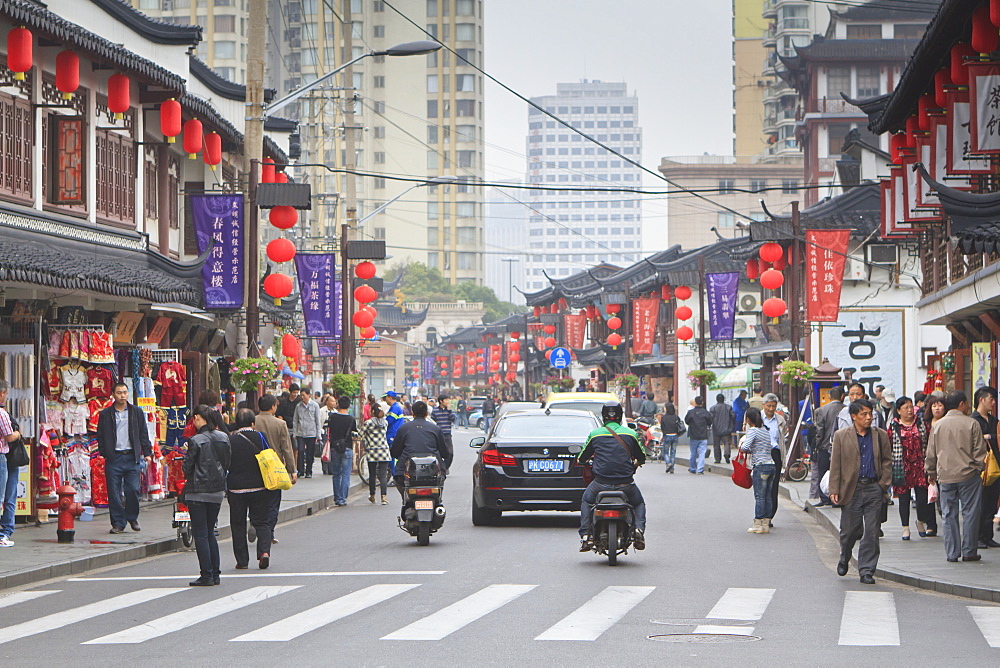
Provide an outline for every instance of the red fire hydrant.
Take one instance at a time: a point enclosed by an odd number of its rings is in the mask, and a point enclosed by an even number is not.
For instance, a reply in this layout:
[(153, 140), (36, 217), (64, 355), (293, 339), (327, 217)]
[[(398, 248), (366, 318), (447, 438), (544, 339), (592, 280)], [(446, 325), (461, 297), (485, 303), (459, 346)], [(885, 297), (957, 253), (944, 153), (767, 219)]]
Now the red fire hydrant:
[(74, 518), (81, 516), (84, 510), (82, 504), (74, 501), (76, 492), (75, 488), (67, 484), (59, 488), (57, 492), (59, 498), (58, 505), (59, 510), (57, 536), (59, 543), (73, 543), (75, 539), (75, 533)]

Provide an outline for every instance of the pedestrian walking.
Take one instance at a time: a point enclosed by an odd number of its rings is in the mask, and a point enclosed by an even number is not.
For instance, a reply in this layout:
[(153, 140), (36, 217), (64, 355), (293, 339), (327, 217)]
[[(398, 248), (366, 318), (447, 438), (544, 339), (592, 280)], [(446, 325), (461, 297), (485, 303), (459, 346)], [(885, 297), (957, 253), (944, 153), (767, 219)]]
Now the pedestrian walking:
[(458, 420), (458, 427), (468, 428), (469, 424), (467, 406), (466, 400), (460, 396), (456, 403), (456, 412)]
[[(297, 481), (297, 459), (291, 436), (287, 425), (284, 421), (276, 416), (278, 401), (273, 395), (265, 394), (258, 401), (258, 407), (260, 411), (255, 420), (255, 429), (261, 433), (267, 441), (268, 445), (278, 453), (279, 457), (285, 465), (293, 486)], [(274, 534), (280, 508), (281, 490), (274, 490), (275, 494), (271, 498), (272, 503), (269, 515), (272, 537), (272, 543), (277, 543), (277, 539)], [(251, 524), (251, 541), (256, 540)]]
[(18, 441), (21, 437), (20, 430), (7, 411), (6, 404), (10, 386), (7, 380), (0, 380), (0, 512), (0, 547), (14, 547), (15, 543), (11, 538), (14, 531), (15, 510), (19, 472), (19, 467), (13, 465), (9, 460), (10, 444)]
[(748, 407), (756, 408), (759, 410), (763, 410), (763, 406), (764, 400), (762, 393), (762, 388), (755, 386), (753, 395), (749, 398), (748, 403)]
[(324, 426), (320, 419), (319, 405), (311, 399), (311, 392), (307, 389), (301, 389), (299, 402), (295, 405), (294, 422), (294, 431), (298, 453), (298, 477), (311, 478), (316, 454), (316, 445)]
[(770, 432), (764, 427), (761, 412), (755, 408), (748, 408), (745, 413), (743, 429), (745, 433), (739, 445), (741, 451), (750, 454), (750, 464), (752, 468), (752, 475), (755, 503), (753, 524), (746, 532), (751, 533), (769, 533), (769, 521), (772, 516), (771, 509), (772, 497), (770, 488), (778, 482), (775, 476), (775, 467), (771, 456), (772, 444)]
[[(1000, 462), (1000, 450), (997, 443), (998, 421), (996, 416), (997, 390), (992, 387), (987, 386), (977, 389), (974, 395), (974, 401), (976, 408), (972, 416), (979, 423), (986, 443), (993, 455), (995, 461)], [(979, 549), (1000, 548), (1000, 543), (994, 539), (993, 517), (997, 510), (1000, 499), (1000, 479), (988, 485), (983, 484), (979, 526)]]
[(387, 424), (387, 429), (386, 434), (387, 444), (391, 446), (396, 433), (405, 421), (403, 408), (399, 401), (399, 394), (389, 389), (384, 396), (386, 402), (388, 407), (385, 413)]
[(745, 414), (746, 411), (750, 406), (747, 400), (747, 390), (741, 390), (732, 405), (735, 418), (735, 429), (738, 431), (743, 429)]
[(300, 399), (300, 389), (297, 384), (293, 383), (289, 385), (288, 392), (282, 394), (279, 401), (276, 415), (285, 421), (292, 436), (294, 441), (294, 421), (295, 409)]
[(368, 475), (370, 495), (369, 499), (371, 503), (375, 504), (376, 480), (379, 484), (381, 496), (381, 505), (388, 505), (387, 488), (391, 456), (385, 436), (387, 425), (383, 410), (377, 405), (372, 408), (372, 417), (361, 426), (360, 433), (365, 449), (365, 458), (368, 469)]
[[(988, 449), (979, 423), (968, 415), (968, 399), (963, 391), (953, 391), (945, 397), (946, 414), (931, 427), (925, 462), (925, 468), (928, 481), (939, 485), (946, 559), (956, 563), (961, 555), (962, 561), (977, 561), (982, 558), (978, 553), (979, 519), (982, 498), (981, 474)], [(962, 519), (961, 529), (959, 523), (959, 513)]]
[(855, 382), (848, 385), (847, 400), (838, 417), (838, 430), (850, 427), (854, 424), (849, 411), (850, 405), (854, 402), (867, 397), (862, 384)]
[(236, 561), (236, 569), (248, 569), (249, 553), (247, 539), (247, 518), (253, 527), (257, 538), (257, 559), (260, 570), (267, 569), (270, 562), (272, 531), (270, 513), (274, 497), (281, 490), (268, 490), (265, 486), (257, 455), (268, 446), (262, 433), (254, 429), (256, 418), (253, 411), (245, 408), (237, 411), (234, 428), (230, 435), (231, 456), (226, 482), (234, 556)]
[(488, 395), (481, 408), (483, 417), (483, 430), (488, 432), (495, 416), (496, 410), (496, 403), (492, 395)]
[(638, 417), (649, 424), (654, 422), (659, 409), (655, 401), (655, 397), (653, 393), (649, 392), (639, 405), (638, 410)]
[(329, 448), (330, 468), (333, 474), (333, 485), (334, 501), (337, 506), (346, 506), (350, 485), (350, 477), (353, 465), (353, 437), (357, 435), (357, 424), (355, 418), (348, 413), (351, 403), (350, 397), (339, 397), (337, 411), (329, 416), (326, 426)]
[(143, 411), (128, 401), (129, 389), (124, 383), (116, 383), (112, 390), (115, 403), (99, 412), (97, 431), (97, 440), (99, 449), (106, 462), (105, 474), (108, 493), (108, 503), (111, 526), (110, 533), (117, 534), (124, 532), (126, 523), (136, 532), (141, 530), (139, 522), (139, 496), (140, 474), (144, 465), (148, 465), (151, 460), (152, 448)]
[(834, 504), (841, 505), (840, 532), (840, 556), (837, 567), (838, 576), (846, 575), (854, 546), (859, 540), (858, 569), (861, 584), (874, 584), (874, 574), (879, 556), (879, 524), (886, 493), (889, 489), (892, 477), (891, 446), (888, 433), (872, 425), (874, 407), (867, 399), (859, 399), (848, 406), (853, 426), (836, 431), (832, 445), (829, 490), (829, 497)]
[(712, 420), (713, 451), (715, 464), (720, 464), (724, 455), (726, 464), (730, 462), (733, 439), (733, 434), (736, 428), (736, 419), (734, 409), (725, 402), (725, 396), (720, 393), (716, 397), (716, 402), (709, 410)]
[(933, 394), (926, 399), (924, 413), (925, 417), (928, 421), (931, 428), (941, 419), (944, 417), (947, 411), (945, 407), (944, 397)]
[(454, 452), (454, 448), (452, 438), (452, 428), (456, 421), (455, 413), (449, 409), (449, 398), (446, 394), (438, 396), (438, 406), (434, 408), (430, 415), (433, 422), (440, 428), (447, 447), (449, 451)]
[[(323, 396), (320, 405), (319, 412), (320, 424), (325, 426), (330, 415), (336, 411), (337, 403), (337, 398), (329, 394)], [(325, 427), (320, 432), (319, 440), (317, 442), (317, 448), (321, 453), (325, 450), (327, 443), (327, 433)], [(321, 468), (322, 474), (327, 475), (333, 474), (329, 466), (329, 462), (321, 460)]]
[(898, 509), (903, 531), (902, 540), (911, 540), (909, 523), (911, 500), (916, 502), (917, 528), (919, 537), (934, 536), (938, 532), (934, 505), (928, 502), (928, 483), (924, 468), (925, 456), (929, 433), (928, 424), (916, 419), (915, 409), (912, 400), (907, 397), (900, 397), (895, 401), (893, 409), (894, 416), (889, 425), (889, 433), (892, 452), (892, 473), (893, 495), (898, 498)]
[(814, 446), (810, 459), (811, 478), (810, 483), (810, 498), (819, 500), (815, 506), (825, 506), (830, 505), (830, 498), (822, 492), (820, 482), (829, 469), (833, 436), (838, 429), (838, 417), (844, 408), (843, 400), (844, 390), (839, 387), (834, 387), (829, 390), (829, 401), (815, 411), (814, 420), (815, 433), (813, 442)]
[(694, 398), (694, 406), (686, 414), (684, 420), (688, 427), (688, 432), (690, 449), (689, 462), (689, 473), (694, 474), (703, 474), (709, 434), (712, 424), (712, 416), (704, 406), (704, 399), (699, 396)]
[(685, 422), (677, 415), (674, 404), (669, 402), (664, 405), (664, 413), (661, 417), (660, 422), (662, 438), (662, 448), (665, 467), (665, 473), (674, 474), (678, 438), (686, 432)]
[(184, 473), (187, 481), (183, 492), (184, 502), (188, 507), (191, 518), (191, 529), (195, 542), (200, 571), (200, 577), (188, 584), (191, 586), (210, 586), (219, 584), (221, 571), (219, 550), (215, 529), (226, 488), (226, 479), (231, 457), (231, 448), (228, 434), (218, 428), (222, 422), (220, 414), (211, 407), (201, 404), (194, 409), (194, 423), (199, 432), (188, 441), (188, 448), (184, 461)]
[[(770, 507), (770, 521), (775, 516), (778, 505), (778, 496), (779, 486), (777, 481), (781, 480), (784, 458), (786, 454), (787, 420), (784, 414), (777, 412), (778, 396), (769, 392), (764, 398), (762, 417), (764, 425), (770, 433), (772, 442), (772, 460), (775, 465), (775, 482), (770, 488), (772, 500)], [(769, 522), (769, 527), (773, 529), (773, 522)]]

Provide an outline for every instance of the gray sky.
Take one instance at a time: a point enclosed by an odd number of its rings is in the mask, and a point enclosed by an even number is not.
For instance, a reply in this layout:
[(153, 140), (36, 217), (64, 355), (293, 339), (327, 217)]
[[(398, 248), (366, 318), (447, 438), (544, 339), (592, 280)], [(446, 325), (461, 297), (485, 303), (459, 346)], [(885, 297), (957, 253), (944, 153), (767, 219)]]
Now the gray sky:
[[(557, 83), (591, 79), (626, 82), (639, 99), (640, 124), (643, 130), (643, 165), (655, 171), (663, 155), (732, 154), (732, 0), (485, 0), (485, 70), (526, 97), (554, 94)], [(486, 82), (486, 170), (488, 179), (523, 179), (525, 170), (525, 139), (527, 131), (527, 105), (495, 84)], [(661, 250), (665, 241), (665, 202), (654, 200), (644, 205), (644, 247), (648, 250)], [(646, 174), (644, 187), (667, 186), (664, 182)]]

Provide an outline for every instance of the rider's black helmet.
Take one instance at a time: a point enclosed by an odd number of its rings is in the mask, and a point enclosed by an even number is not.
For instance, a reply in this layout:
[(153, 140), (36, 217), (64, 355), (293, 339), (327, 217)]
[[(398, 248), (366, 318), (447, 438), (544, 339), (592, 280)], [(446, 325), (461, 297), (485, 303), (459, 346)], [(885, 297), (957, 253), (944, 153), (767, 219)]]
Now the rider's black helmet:
[(609, 401), (604, 404), (601, 411), (601, 415), (604, 422), (614, 422), (620, 424), (623, 417), (623, 410), (622, 406), (619, 402)]

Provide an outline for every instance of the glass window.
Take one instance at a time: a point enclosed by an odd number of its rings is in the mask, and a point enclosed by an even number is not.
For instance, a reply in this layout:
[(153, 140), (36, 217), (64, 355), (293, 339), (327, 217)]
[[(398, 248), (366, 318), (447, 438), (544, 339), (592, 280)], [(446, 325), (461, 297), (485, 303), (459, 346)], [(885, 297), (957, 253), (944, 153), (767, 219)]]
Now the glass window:
[(456, 116), (463, 117), (475, 117), (476, 102), (475, 100), (456, 100)]
[(214, 17), (214, 28), (216, 33), (236, 32), (236, 17), (233, 15), (218, 15)]
[(474, 0), (456, 0), (456, 15), (463, 16), (474, 16)]
[(876, 96), (880, 94), (880, 68), (876, 66), (858, 66), (856, 70), (857, 74), (857, 90), (856, 97), (861, 98)]
[(455, 131), (457, 136), (457, 141), (475, 141), (476, 137), (476, 125), (456, 125)]
[(385, 34), (385, 25), (374, 25), (373, 28), (373, 36), (376, 38), (384, 38)]
[(798, 193), (798, 180), (794, 179), (783, 179), (782, 184), (782, 194), (794, 194)]
[(460, 49), (455, 50), (458, 56), (458, 60), (457, 65), (475, 65), (475, 49)]
[(427, 204), (427, 215), (428, 219), (438, 219), (439, 215), (439, 203), (435, 201), (428, 201)]
[(428, 118), (438, 118), (438, 100), (427, 100), (427, 114)]
[(882, 39), (882, 28), (881, 24), (848, 24), (846, 27), (846, 39)]
[(847, 135), (850, 131), (851, 127), (849, 123), (836, 123), (827, 125), (828, 139), (828, 151), (827, 155), (833, 157), (841, 154)]
[(439, 130), (438, 126), (434, 125), (428, 125), (427, 128), (427, 142), (432, 144), (438, 142)]
[(733, 228), (735, 225), (735, 215), (730, 212), (718, 212), (717, 217), (717, 225), (721, 228)]
[(460, 150), (456, 152), (457, 154), (457, 161), (459, 167), (471, 168), (475, 166), (475, 151), (469, 150)]
[(457, 23), (455, 26), (455, 37), (457, 41), (475, 41), (475, 24), (471, 23)]
[(917, 24), (913, 25), (894, 25), (894, 39), (918, 39), (922, 37), (924, 33), (924, 24)]
[(426, 91), (429, 93), (437, 93), (439, 89), (438, 82), (438, 77), (435, 73), (434, 75), (427, 75), (426, 80)]
[[(546, 438), (564, 438), (569, 435), (577, 435), (581, 443), (595, 426), (594, 417), (584, 414), (578, 416), (562, 415), (527, 415), (509, 414), (502, 417), (495, 429), (496, 435), (501, 437)], [(599, 414), (604, 403), (598, 402), (574, 402), (563, 404), (552, 403), (552, 408), (565, 408)]]
[[(214, 44), (214, 57), (217, 59), (234, 59), (236, 56), (236, 43), (233, 41), (216, 41)], [(315, 50), (312, 50), (313, 57), (315, 57)], [(304, 59), (302, 64), (307, 64)]]
[(734, 179), (718, 179), (718, 186), (719, 194), (730, 194), (734, 193), (735, 183)]
[(476, 261), (477, 255), (476, 253), (462, 252), (458, 252), (458, 269), (463, 270), (473, 270), (477, 269), (477, 265)]
[[(457, 202), (456, 207), (458, 217), (475, 217), (475, 202)], [(473, 237), (470, 241), (474, 241)], [(465, 228), (459, 228), (460, 230)]]
[(471, 74), (455, 74), (455, 90), (458, 92), (475, 92), (475, 75)]
[(427, 169), (433, 170), (438, 168), (438, 153), (430, 150), (427, 154)]
[(766, 180), (762, 179), (750, 179), (750, 189), (757, 191), (763, 191), (767, 186)]
[(840, 99), (840, 92), (851, 95), (851, 72), (850, 67), (827, 67), (827, 99)]

